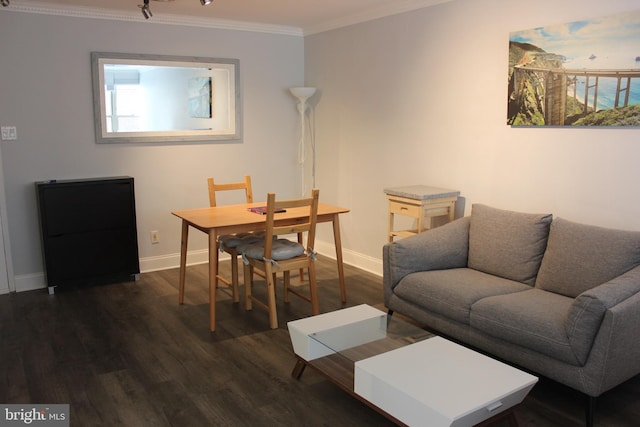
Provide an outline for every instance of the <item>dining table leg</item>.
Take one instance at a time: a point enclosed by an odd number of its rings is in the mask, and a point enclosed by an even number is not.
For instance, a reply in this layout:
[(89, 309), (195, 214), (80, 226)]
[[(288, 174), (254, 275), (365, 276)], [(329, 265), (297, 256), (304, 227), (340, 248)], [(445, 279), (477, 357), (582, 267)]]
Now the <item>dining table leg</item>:
[(339, 278), (340, 290), (341, 296), (341, 300), (343, 304), (347, 301), (343, 261), (341, 238), (339, 218), (339, 214), (334, 214), (332, 219), (334, 239), (335, 248), (336, 252), (336, 256)]
[(209, 241), (209, 307), (210, 327), (210, 331), (214, 333), (216, 326), (216, 315), (215, 311), (216, 303), (216, 277), (218, 273), (217, 269), (218, 263), (218, 257), (217, 234), (215, 228), (208, 231)]
[(187, 221), (183, 219), (182, 223), (181, 246), (180, 258), (179, 279), (179, 304), (183, 304), (184, 300), (184, 293), (186, 274), (186, 270), (187, 248), (189, 225)]

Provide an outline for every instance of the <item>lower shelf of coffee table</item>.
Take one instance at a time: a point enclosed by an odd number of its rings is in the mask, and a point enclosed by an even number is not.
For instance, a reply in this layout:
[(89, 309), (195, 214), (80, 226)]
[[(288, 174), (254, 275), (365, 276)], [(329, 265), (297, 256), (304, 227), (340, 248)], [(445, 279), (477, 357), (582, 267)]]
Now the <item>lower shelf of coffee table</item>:
[(397, 419), (354, 392), (354, 362), (338, 354), (334, 354), (317, 359), (308, 362), (303, 359), (299, 358), (297, 364), (292, 373), (292, 377), (301, 377), (305, 366), (309, 366), (324, 376), (331, 382), (353, 397), (365, 404), (399, 426), (407, 426)]
[[(327, 356), (310, 361), (306, 361), (298, 356), (297, 363), (292, 372), (292, 376), (299, 378), (307, 365), (327, 378), (328, 380), (351, 396), (362, 402), (394, 423), (399, 426), (405, 426), (407, 425), (354, 392), (354, 362), (338, 353)], [(493, 427), (499, 424), (511, 427), (518, 427), (518, 422), (512, 407), (510, 409), (492, 417), (475, 426), (476, 427)]]

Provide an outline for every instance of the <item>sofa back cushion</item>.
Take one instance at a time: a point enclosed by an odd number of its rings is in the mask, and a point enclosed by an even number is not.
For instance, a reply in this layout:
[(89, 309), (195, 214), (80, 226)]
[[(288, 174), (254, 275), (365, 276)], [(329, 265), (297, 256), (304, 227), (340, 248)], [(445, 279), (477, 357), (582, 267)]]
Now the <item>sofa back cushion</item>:
[(552, 222), (549, 240), (535, 285), (538, 288), (574, 298), (584, 292), (610, 280), (630, 270), (634, 267), (640, 265), (640, 232), (617, 230), (575, 223), (558, 217)]
[(498, 209), (480, 204), (473, 204), (472, 208), (469, 233), (469, 246), (468, 267), (487, 273), (528, 284), (534, 285), (547, 243), (548, 234), (552, 218), (552, 214), (536, 214), (522, 213)]

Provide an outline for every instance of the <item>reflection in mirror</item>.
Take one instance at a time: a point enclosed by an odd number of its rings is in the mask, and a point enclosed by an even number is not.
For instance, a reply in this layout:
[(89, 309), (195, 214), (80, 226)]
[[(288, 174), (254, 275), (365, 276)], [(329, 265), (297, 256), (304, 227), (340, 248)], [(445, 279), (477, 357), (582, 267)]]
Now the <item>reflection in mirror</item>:
[(239, 61), (232, 59), (222, 59), (92, 52), (92, 70), (96, 143), (130, 142), (165, 142), (226, 140), (239, 139), (241, 127), (239, 87)]

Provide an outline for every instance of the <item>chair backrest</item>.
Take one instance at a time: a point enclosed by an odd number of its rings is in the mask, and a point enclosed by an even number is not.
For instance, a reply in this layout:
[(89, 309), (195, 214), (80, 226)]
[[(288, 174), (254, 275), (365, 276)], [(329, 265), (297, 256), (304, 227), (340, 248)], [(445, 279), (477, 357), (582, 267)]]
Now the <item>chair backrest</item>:
[(209, 193), (210, 207), (216, 207), (216, 192), (220, 191), (239, 190), (244, 190), (246, 198), (246, 203), (252, 203), (253, 199), (251, 181), (251, 177), (248, 175), (246, 175), (243, 182), (227, 183), (223, 184), (219, 184), (215, 183), (213, 178), (208, 178), (208, 187)]
[[(273, 241), (274, 236), (285, 234), (293, 234), (307, 232), (307, 236), (306, 249), (307, 253), (312, 252), (315, 240), (316, 229), (319, 199), (319, 189), (313, 189), (310, 197), (308, 198), (281, 200), (276, 200), (275, 193), (268, 193), (267, 200), (266, 226), (264, 252), (265, 257), (270, 260)], [(309, 209), (309, 214), (307, 218), (303, 218), (301, 222), (293, 225), (279, 226), (275, 226), (277, 211), (305, 207)]]

